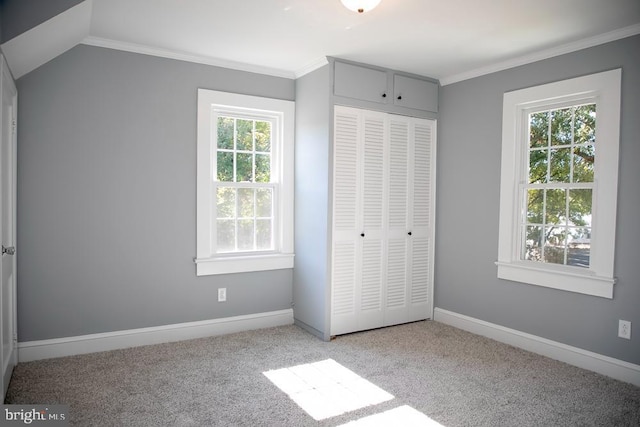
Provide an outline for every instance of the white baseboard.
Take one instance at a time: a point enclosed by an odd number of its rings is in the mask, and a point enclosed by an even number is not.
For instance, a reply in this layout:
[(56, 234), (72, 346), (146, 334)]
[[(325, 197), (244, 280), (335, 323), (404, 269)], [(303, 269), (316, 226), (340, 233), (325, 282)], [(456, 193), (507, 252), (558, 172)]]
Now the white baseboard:
[(634, 364), (540, 337), (505, 327), (439, 308), (434, 308), (434, 320), (443, 323), (514, 346), (535, 353), (626, 382), (640, 386), (640, 365)]
[(224, 318), (153, 327), (54, 339), (24, 342), (18, 343), (18, 361), (23, 362), (104, 351), (192, 339), (201, 338), (257, 329), (293, 324), (293, 309)]

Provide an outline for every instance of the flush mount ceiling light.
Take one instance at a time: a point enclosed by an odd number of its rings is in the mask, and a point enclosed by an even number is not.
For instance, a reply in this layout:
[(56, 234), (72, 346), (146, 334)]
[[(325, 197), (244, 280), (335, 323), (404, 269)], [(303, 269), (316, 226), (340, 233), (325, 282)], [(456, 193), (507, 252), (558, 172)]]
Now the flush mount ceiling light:
[(346, 8), (355, 12), (362, 13), (367, 12), (375, 8), (382, 0), (340, 0)]

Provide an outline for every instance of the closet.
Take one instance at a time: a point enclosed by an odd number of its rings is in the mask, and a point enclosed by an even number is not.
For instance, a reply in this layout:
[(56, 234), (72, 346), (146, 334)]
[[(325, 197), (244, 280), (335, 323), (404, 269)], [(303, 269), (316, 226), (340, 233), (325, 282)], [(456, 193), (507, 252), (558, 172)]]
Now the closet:
[(433, 173), (435, 121), (341, 106), (334, 106), (333, 167), (333, 203), (331, 277), (331, 335), (431, 318), (432, 264)]
[(431, 318), (433, 306), (433, 252), (434, 242), (436, 130), (438, 83), (432, 79), (361, 64), (329, 58), (327, 65), (296, 80), (296, 132), (295, 255), (293, 301), (295, 323), (327, 341), (336, 335)]

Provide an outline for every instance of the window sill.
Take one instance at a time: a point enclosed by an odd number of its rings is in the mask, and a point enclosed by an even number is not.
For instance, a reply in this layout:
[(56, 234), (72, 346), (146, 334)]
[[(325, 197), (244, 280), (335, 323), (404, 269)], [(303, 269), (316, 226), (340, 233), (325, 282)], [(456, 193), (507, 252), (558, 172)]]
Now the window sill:
[(294, 254), (263, 254), (261, 255), (231, 256), (226, 257), (206, 258), (193, 260), (196, 264), (196, 275), (199, 276), (237, 273), (261, 271), (293, 268), (294, 262)]
[(498, 278), (508, 280), (562, 290), (611, 299), (613, 298), (613, 286), (615, 283), (615, 278), (602, 277), (589, 273), (585, 273), (533, 266), (527, 264), (503, 262), (495, 262), (498, 267)]

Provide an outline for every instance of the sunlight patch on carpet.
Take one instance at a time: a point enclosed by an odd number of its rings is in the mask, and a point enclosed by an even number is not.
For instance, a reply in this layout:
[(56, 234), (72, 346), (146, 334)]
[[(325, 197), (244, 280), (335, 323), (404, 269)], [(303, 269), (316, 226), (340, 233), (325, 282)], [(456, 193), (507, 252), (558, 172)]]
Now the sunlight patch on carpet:
[(266, 371), (263, 374), (285, 393), (304, 410), (316, 420), (322, 420), (365, 407), (375, 405), (392, 399), (395, 397), (331, 359), (275, 370)]
[(349, 422), (337, 427), (385, 427), (392, 426), (415, 427), (445, 427), (421, 412), (407, 405), (404, 405), (399, 407), (377, 414), (361, 418), (357, 420)]

